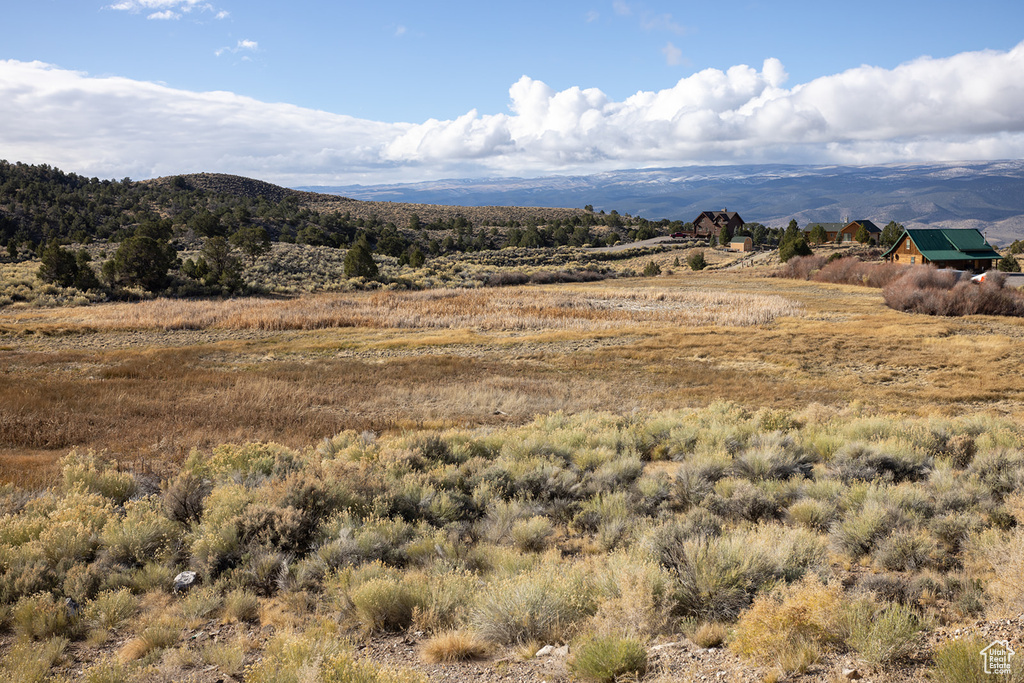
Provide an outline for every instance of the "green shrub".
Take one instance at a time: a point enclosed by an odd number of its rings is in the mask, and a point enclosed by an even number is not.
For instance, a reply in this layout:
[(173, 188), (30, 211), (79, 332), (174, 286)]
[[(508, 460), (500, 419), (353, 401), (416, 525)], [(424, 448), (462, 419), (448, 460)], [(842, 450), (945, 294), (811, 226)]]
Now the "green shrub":
[(60, 659), (68, 644), (68, 640), (60, 637), (47, 640), (42, 643), (34, 643), (26, 641), (15, 642), (0, 661), (0, 683), (43, 683), (43, 681), (52, 680), (49, 675), (51, 669)]
[(85, 671), (83, 679), (83, 683), (130, 683), (133, 677), (130, 668), (116, 661), (116, 659), (110, 658), (97, 663)]
[(426, 607), (428, 603), (428, 592), (425, 586), (418, 582), (409, 581), (404, 578), (380, 577), (368, 581), (351, 591), (351, 598), (357, 619), (365, 631), (398, 631), (408, 628), (413, 622), (414, 610)]
[(215, 666), (222, 673), (231, 676), (240, 672), (243, 667), (246, 650), (244, 640), (240, 638), (232, 641), (207, 642), (200, 650), (200, 658), (203, 663)]
[(516, 576), (491, 583), (480, 597), (471, 619), (481, 636), (490, 641), (506, 645), (526, 643), (530, 641), (555, 642), (573, 631), (577, 623), (595, 611), (593, 588), (588, 578), (574, 569), (543, 563), (535, 569)]
[(831, 542), (836, 549), (855, 559), (871, 552), (878, 540), (886, 535), (891, 529), (895, 521), (893, 515), (883, 507), (873, 502), (865, 505), (858, 511), (848, 515), (833, 525), (830, 535)]
[(98, 494), (110, 499), (116, 504), (124, 504), (137, 490), (136, 481), (130, 473), (117, 471), (116, 464), (90, 451), (83, 454), (73, 450), (61, 460), (61, 465), (65, 491), (80, 490)]
[(795, 256), (811, 256), (813, 252), (806, 242), (803, 237), (797, 237), (796, 239), (784, 242), (779, 248), (779, 257), (783, 264)]
[(467, 612), (479, 590), (479, 579), (472, 574), (455, 571), (428, 574), (424, 580), (427, 591), (426, 603), (414, 609), (413, 624), (416, 630), (434, 633), (464, 625)]
[(777, 519), (782, 515), (783, 508), (779, 500), (764, 489), (746, 480), (729, 478), (718, 481), (712, 493), (703, 501), (709, 511), (727, 520), (754, 522)]
[(694, 271), (700, 271), (706, 268), (708, 264), (705, 258), (704, 251), (702, 250), (696, 250), (687, 255), (687, 265)]
[(283, 476), (298, 468), (297, 454), (292, 450), (277, 443), (248, 443), (243, 445), (227, 444), (216, 447), (204, 467), (214, 474), (238, 473), (244, 476), (254, 474)]
[(317, 630), (304, 633), (283, 633), (274, 637), (268, 645), (262, 659), (246, 670), (244, 678), (247, 683), (301, 683), (314, 680), (323, 683), (426, 683), (426, 678), (422, 674), (406, 669), (393, 670), (379, 667), (370, 662), (355, 659), (335, 632)]
[(512, 526), (511, 534), (514, 544), (517, 548), (525, 552), (537, 552), (546, 549), (550, 538), (554, 531), (553, 525), (549, 519), (541, 516), (537, 516), (518, 521)]
[(1024, 683), (1024, 668), (1017, 657), (1013, 657), (1011, 674), (995, 676), (984, 671), (984, 659), (981, 653), (990, 643), (978, 636), (969, 636), (956, 640), (948, 640), (937, 647), (934, 656), (934, 669), (930, 672), (931, 678), (939, 683), (989, 683), (994, 680), (1004, 683)]
[(138, 600), (127, 588), (114, 591), (106, 591), (100, 594), (84, 608), (83, 616), (86, 623), (91, 629), (108, 630), (118, 628), (133, 616), (138, 611)]
[(837, 517), (838, 510), (835, 504), (829, 501), (807, 498), (793, 502), (786, 511), (790, 519), (810, 530), (821, 533), (826, 532)]
[(227, 593), (223, 599), (223, 620), (227, 622), (256, 622), (259, 618), (259, 601), (256, 595), (244, 589), (236, 589)]
[(569, 663), (570, 672), (584, 680), (611, 683), (621, 676), (632, 675), (638, 678), (646, 673), (647, 665), (647, 654), (643, 643), (636, 639), (610, 635), (591, 635), (576, 644), (573, 656)]
[(112, 560), (117, 563), (133, 566), (141, 566), (161, 554), (173, 542), (179, 538), (180, 527), (164, 515), (162, 503), (153, 496), (125, 503), (123, 516), (112, 520), (105, 525), (101, 537), (102, 544)]
[[(134, 571), (130, 577), (130, 585), (136, 593), (143, 593), (151, 591), (157, 591), (164, 592), (170, 590), (173, 586), (173, 579), (178, 573), (179, 569), (159, 561), (151, 561)], [(114, 586), (104, 586), (109, 589)]]
[(32, 640), (40, 640), (61, 637), (72, 639), (80, 635), (83, 624), (80, 616), (74, 608), (65, 603), (65, 599), (57, 598), (51, 593), (43, 593), (22, 598), (13, 606), (12, 620), (15, 631), (22, 637)]
[(897, 604), (878, 605), (869, 599), (860, 599), (848, 605), (843, 614), (843, 622), (848, 644), (856, 650), (865, 661), (881, 666), (888, 665), (907, 656), (918, 649), (921, 639), (921, 633), (925, 628), (920, 618), (911, 607)]
[(890, 570), (913, 571), (929, 566), (940, 564), (941, 560), (938, 544), (935, 539), (925, 531), (912, 529), (898, 529), (893, 532), (879, 544), (874, 553), (875, 559), (882, 568)]
[(816, 535), (801, 529), (788, 529), (776, 526), (761, 526), (747, 531), (740, 531), (718, 538), (700, 538), (688, 541), (668, 558), (668, 567), (674, 574), (673, 592), (677, 614), (707, 620), (732, 620), (746, 607), (761, 589), (778, 581), (792, 582), (801, 578), (808, 570), (824, 561), (824, 546)]
[(215, 613), (219, 611), (224, 601), (218, 586), (209, 585), (205, 586), (194, 587), (181, 597), (178, 604), (179, 611), (186, 622), (192, 623), (212, 618)]

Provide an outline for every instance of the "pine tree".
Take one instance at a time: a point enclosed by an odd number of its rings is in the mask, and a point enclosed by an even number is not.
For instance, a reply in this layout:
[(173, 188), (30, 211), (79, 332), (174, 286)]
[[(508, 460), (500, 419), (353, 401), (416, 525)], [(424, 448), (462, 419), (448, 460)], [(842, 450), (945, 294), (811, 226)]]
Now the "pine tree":
[(346, 254), (344, 265), (345, 273), (346, 277), (353, 277), (376, 278), (379, 274), (378, 268), (372, 257), (369, 247), (365, 239), (360, 239)]

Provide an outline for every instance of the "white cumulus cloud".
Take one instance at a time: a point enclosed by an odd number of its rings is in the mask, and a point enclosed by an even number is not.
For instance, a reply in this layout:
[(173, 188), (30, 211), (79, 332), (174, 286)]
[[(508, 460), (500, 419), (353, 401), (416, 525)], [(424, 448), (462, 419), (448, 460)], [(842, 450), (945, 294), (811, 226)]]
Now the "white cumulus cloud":
[[(37, 62), (0, 61), (0, 149), (8, 160), (50, 164), (86, 175), (145, 177), (193, 171), (231, 172), (293, 185), (412, 181), (439, 177), (597, 172), (616, 168), (716, 163), (863, 163), (1024, 157), (1024, 43), (1011, 50), (971, 52), (941, 59), (921, 58), (890, 69), (864, 66), (791, 86), (783, 64), (768, 58), (759, 68), (747, 65), (698, 71), (663, 89), (615, 99), (595, 88), (556, 89), (525, 75), (509, 88), (509, 111), (489, 113), (474, 109), (452, 120), (429, 119), (420, 123), (387, 123), (259, 101), (225, 92), (195, 93), (122, 78), (99, 78)], [(258, 49), (256, 41), (240, 41), (231, 51)]]
[(258, 50), (259, 46), (257, 41), (246, 39), (238, 40), (234, 47), (223, 47), (216, 50), (214, 54), (218, 57), (226, 53), (236, 54), (240, 52), (252, 51), (253, 52)]
[(148, 20), (163, 20), (180, 19), (183, 15), (194, 11), (201, 12), (213, 12), (216, 19), (224, 19), (230, 15), (227, 11), (219, 10), (205, 0), (121, 0), (113, 4), (105, 6), (105, 9), (130, 12), (134, 14), (145, 12)]

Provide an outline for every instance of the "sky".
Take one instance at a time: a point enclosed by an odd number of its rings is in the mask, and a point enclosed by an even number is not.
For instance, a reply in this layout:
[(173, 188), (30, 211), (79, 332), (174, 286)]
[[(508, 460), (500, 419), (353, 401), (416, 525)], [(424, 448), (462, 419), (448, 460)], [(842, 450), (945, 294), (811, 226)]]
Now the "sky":
[(90, 177), (139, 179), (193, 172), (233, 173), (291, 186), (399, 183), (432, 179), (587, 174), (619, 169), (716, 164), (781, 163), (867, 165), (893, 163), (1024, 158), (1024, 4), (1018, 0), (895, 0), (848, 3), (789, 0), (694, 2), (635, 0), (480, 2), (207, 0), (7, 0), (0, 43), (0, 159), (53, 166)]

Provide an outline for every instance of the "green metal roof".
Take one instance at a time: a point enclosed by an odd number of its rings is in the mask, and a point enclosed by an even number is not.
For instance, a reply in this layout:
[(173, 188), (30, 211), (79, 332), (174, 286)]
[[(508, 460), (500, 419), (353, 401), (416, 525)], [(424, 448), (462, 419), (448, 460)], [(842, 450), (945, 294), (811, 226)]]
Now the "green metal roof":
[[(997, 259), (1002, 258), (986, 241), (983, 235), (977, 229), (904, 229), (906, 233), (924, 257), (931, 261), (951, 261)], [(895, 251), (903, 239), (899, 239), (883, 256), (887, 256)]]

